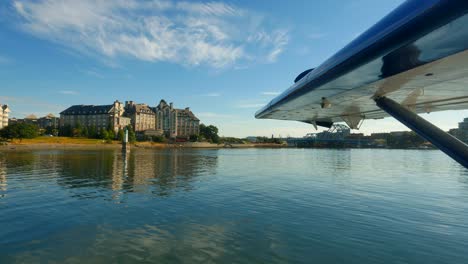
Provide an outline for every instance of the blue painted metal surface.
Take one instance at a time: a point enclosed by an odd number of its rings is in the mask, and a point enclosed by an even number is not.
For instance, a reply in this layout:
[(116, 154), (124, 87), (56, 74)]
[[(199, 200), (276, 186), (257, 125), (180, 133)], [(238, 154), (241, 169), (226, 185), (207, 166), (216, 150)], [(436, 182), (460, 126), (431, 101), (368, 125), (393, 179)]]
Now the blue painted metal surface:
[[(446, 25), (463, 17), (468, 13), (468, 1), (456, 0), (411, 0), (404, 3), (321, 65), (309, 73), (280, 95), (274, 99), (267, 105), (256, 113), (256, 118), (266, 118), (280, 106), (304, 95), (348, 73), (359, 69), (366, 73), (350, 83), (339, 83), (347, 89), (353, 89), (388, 77), (468, 49), (468, 40), (462, 32), (456, 32), (460, 30)], [(445, 26), (446, 34), (442, 38), (437, 38), (437, 30)], [(380, 69), (375, 70), (375, 65), (369, 65), (369, 62), (380, 60)], [(468, 27), (461, 29), (467, 31)], [(433, 41), (426, 41), (433, 38)]]

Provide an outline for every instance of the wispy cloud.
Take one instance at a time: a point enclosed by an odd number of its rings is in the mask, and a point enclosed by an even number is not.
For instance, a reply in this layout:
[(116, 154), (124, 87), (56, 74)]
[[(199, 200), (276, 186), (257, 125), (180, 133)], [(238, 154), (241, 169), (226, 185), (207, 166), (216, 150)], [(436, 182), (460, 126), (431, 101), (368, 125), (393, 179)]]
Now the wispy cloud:
[(266, 55), (265, 60), (268, 62), (275, 62), (280, 53), (282, 52), (289, 41), (288, 31), (284, 29), (277, 29), (273, 34), (263, 31), (259, 31), (254, 34), (250, 35), (247, 40), (250, 42), (255, 43), (261, 48), (267, 48), (271, 43), (275, 43), (274, 48), (269, 51)]
[(266, 105), (266, 103), (257, 103), (255, 104), (240, 104), (235, 107), (239, 108), (260, 108)]
[(38, 37), (55, 42), (83, 53), (101, 57), (103, 61), (111, 61), (121, 57), (128, 57), (146, 61), (156, 62), (161, 61), (193, 66), (202, 65), (218, 68), (254, 62), (274, 62), (283, 51), (289, 40), (288, 30), (272, 25), (268, 21), (267, 17), (250, 10), (219, 2), (198, 3), (194, 2), (178, 2), (158, 0), (141, 1), (133, 0), (117, 0), (113, 1), (93, 0), (38, 0), (13, 1), (13, 8), (21, 18), (18, 22), (25, 31)]
[(271, 96), (275, 96), (280, 94), (280, 92), (270, 91), (266, 91), (261, 93), (263, 95)]
[(211, 97), (220, 97), (221, 95), (221, 93), (214, 92), (212, 93), (203, 94), (200, 96)]
[(60, 94), (69, 95), (77, 95), (78, 93), (78, 92), (71, 90), (60, 90), (59, 92)]
[(104, 75), (100, 73), (100, 72), (95, 69), (82, 69), (84, 70), (79, 70), (82, 72), (90, 76), (91, 76), (99, 78), (104, 78)]

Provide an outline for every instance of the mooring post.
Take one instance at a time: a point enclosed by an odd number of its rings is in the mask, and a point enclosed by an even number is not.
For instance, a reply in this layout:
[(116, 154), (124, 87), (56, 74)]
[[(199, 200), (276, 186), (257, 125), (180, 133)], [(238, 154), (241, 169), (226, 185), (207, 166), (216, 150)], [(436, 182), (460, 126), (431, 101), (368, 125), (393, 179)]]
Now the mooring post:
[(122, 151), (125, 153), (129, 151), (130, 151), (130, 145), (128, 143), (128, 128), (125, 128), (124, 137), (123, 136), (122, 147)]

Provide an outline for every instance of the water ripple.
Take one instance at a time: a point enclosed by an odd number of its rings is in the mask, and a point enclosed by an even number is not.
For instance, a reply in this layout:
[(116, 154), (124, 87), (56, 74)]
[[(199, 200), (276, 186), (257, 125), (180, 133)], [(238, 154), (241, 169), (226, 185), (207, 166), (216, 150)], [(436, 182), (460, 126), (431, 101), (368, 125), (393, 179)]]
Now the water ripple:
[(312, 263), (468, 263), (468, 172), (438, 151), (396, 150), (258, 149), (232, 149), (225, 150), (133, 150), (128, 156), (113, 150), (97, 151), (69, 150), (9, 152), (0, 154), (0, 263), (33, 263), (40, 262), (73, 263), (134, 263)]

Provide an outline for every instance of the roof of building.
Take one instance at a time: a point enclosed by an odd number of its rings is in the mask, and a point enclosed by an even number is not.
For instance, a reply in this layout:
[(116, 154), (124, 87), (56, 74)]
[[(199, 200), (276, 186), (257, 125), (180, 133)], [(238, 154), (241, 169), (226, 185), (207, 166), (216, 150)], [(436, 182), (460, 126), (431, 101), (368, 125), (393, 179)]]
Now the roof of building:
[(156, 112), (157, 110), (161, 110), (165, 108), (170, 108), (172, 107), (172, 103), (168, 104), (164, 99), (162, 99), (159, 104), (155, 107), (152, 109)]
[(23, 119), (31, 119), (29, 120), (37, 119), (37, 116), (33, 114), (31, 114), (27, 116)]
[(67, 115), (81, 114), (82, 115), (97, 114), (101, 114), (108, 113), (113, 109), (114, 105), (73, 105), (60, 113), (60, 114)]
[(153, 115), (155, 114), (154, 110), (146, 104), (133, 104), (135, 105), (131, 105), (124, 110), (129, 113), (141, 113)]
[(189, 116), (190, 118), (196, 121), (200, 121), (193, 113), (193, 112), (188, 109), (175, 109), (176, 112), (179, 113)]

